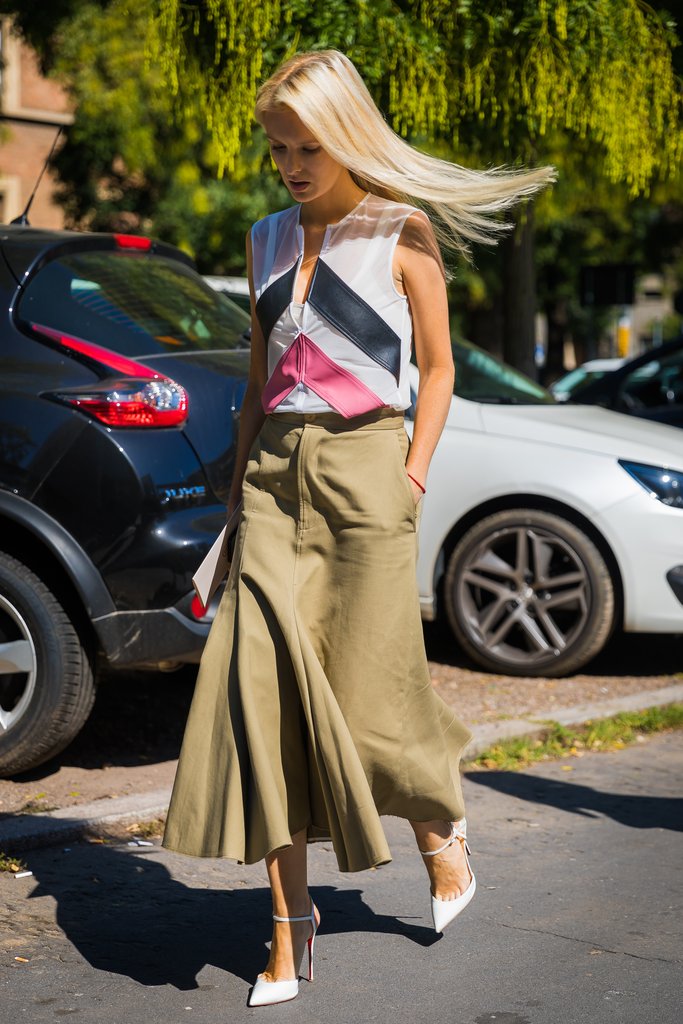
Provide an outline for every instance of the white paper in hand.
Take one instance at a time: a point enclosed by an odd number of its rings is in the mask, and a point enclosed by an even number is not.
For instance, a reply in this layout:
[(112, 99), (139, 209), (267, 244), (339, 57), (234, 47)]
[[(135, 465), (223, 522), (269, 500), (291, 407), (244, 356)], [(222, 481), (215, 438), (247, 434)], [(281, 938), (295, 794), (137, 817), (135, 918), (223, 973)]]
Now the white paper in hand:
[(233, 511), (226, 524), (193, 576), (192, 582), (198, 597), (204, 607), (208, 606), (217, 588), (229, 572), (230, 564), (230, 558), (228, 552), (229, 540), (238, 527), (242, 509), (241, 501)]

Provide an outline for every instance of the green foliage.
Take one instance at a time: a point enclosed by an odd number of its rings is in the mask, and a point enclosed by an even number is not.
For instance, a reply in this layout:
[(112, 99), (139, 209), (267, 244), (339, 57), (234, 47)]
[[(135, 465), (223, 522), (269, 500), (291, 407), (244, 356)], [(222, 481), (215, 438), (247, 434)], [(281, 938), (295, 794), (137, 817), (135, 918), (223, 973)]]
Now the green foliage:
[(26, 870), (26, 865), (24, 861), (19, 858), (6, 853), (0, 850), (0, 872), (4, 872), (17, 873)]
[(164, 815), (151, 820), (146, 820), (132, 824), (126, 828), (126, 831), (132, 834), (134, 838), (148, 840), (162, 837), (164, 831), (166, 816)]
[(305, 48), (338, 47), (355, 61), (396, 130), (403, 135), (439, 136), (486, 159), (496, 161), (539, 156), (549, 135), (559, 130), (597, 145), (603, 154), (603, 175), (614, 181), (625, 181), (632, 195), (645, 191), (655, 176), (667, 176), (677, 168), (681, 155), (681, 92), (672, 68), (671, 49), (675, 39), (671, 25), (639, 0), (417, 0), (243, 0), (159, 0), (152, 28), (162, 71), (186, 110), (201, 109), (219, 150), (220, 169), (233, 167), (250, 122), (258, 82), (289, 53)]
[[(339, 47), (353, 58), (395, 129), (435, 155), (476, 166), (518, 161), (555, 163), (560, 171), (558, 184), (534, 204), (542, 304), (558, 299), (568, 304), (572, 336), (596, 332), (576, 301), (579, 266), (599, 258), (624, 259), (655, 270), (666, 260), (683, 276), (682, 178), (663, 181), (680, 157), (680, 90), (671, 73), (672, 18), (633, 0), (247, 0), (0, 0), (0, 13), (12, 14), (21, 33), (38, 50), (42, 66), (68, 86), (77, 116), (55, 161), (68, 222), (79, 228), (141, 230), (174, 242), (195, 256), (202, 271), (243, 272), (245, 231), (253, 220), (291, 201), (270, 167), (260, 133), (251, 130), (253, 97), (259, 81), (290, 53), (306, 48)], [(501, 254), (480, 252), (476, 268), (461, 267), (452, 288), (458, 313), (487, 309), (500, 289)], [(651, 187), (650, 198), (630, 199), (629, 193)], [(673, 57), (683, 61), (683, 47)]]
[(11, 15), (15, 29), (22, 37), (37, 53), (42, 71), (46, 74), (51, 69), (60, 44), (60, 37), (55, 32), (55, 28), (73, 18), (85, 7), (92, 8), (105, 8), (110, 0), (52, 0), (48, 3), (43, 0), (0, 0), (0, 15)]
[(216, 180), (214, 176), (205, 176), (189, 186), (178, 180), (171, 182), (156, 204), (150, 230), (155, 236), (171, 241), (193, 256), (201, 273), (246, 274), (245, 234), (254, 222), (274, 210), (288, 205), (288, 195), (272, 173), (249, 174), (229, 182)]
[[(251, 112), (241, 97), (254, 97), (262, 74), (264, 56), (263, 45), (280, 22), (281, 0), (205, 0), (202, 4), (175, 0), (165, 0), (158, 4), (159, 12), (150, 23), (149, 56), (156, 62), (158, 56), (172, 93), (179, 94), (182, 85), (189, 111), (194, 113), (198, 106), (206, 118), (206, 126), (215, 141), (220, 159), (220, 175), (225, 167), (225, 155), (229, 154), (229, 167), (233, 170), (243, 140), (251, 130)], [(191, 39), (191, 54), (185, 45)]]
[(178, 245), (193, 256), (202, 272), (237, 273), (244, 272), (244, 235), (253, 221), (288, 201), (283, 188), (270, 171), (262, 171), (266, 147), (261, 139), (244, 146), (230, 182), (217, 180), (217, 151), (198, 115), (178, 117), (173, 99), (155, 64), (146, 64), (145, 55), (150, 46), (149, 23), (155, 0), (112, 0), (104, 5), (92, 0), (71, 3), (68, 20), (54, 23), (42, 45), (33, 26), (35, 40), (50, 57), (50, 74), (66, 85), (75, 111), (74, 123), (66, 129), (67, 140), (52, 161), (60, 180), (58, 192), (69, 225), (94, 230), (133, 230), (152, 234)]
[(519, 770), (536, 761), (568, 757), (579, 757), (587, 752), (617, 750), (635, 741), (641, 736), (666, 730), (683, 728), (683, 704), (673, 703), (666, 706), (650, 708), (642, 711), (622, 713), (613, 717), (586, 722), (583, 726), (572, 729), (553, 723), (543, 738), (533, 739), (526, 737), (505, 741), (484, 752), (471, 762), (473, 766), (499, 770)]

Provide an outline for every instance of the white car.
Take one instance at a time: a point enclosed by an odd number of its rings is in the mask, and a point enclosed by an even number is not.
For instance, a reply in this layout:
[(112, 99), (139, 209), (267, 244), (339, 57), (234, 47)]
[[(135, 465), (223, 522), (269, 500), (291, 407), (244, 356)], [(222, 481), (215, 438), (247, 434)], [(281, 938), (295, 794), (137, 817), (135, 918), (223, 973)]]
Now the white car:
[[(486, 670), (516, 675), (559, 675), (575, 671), (600, 651), (615, 627), (628, 632), (683, 633), (683, 436), (680, 430), (594, 407), (556, 404), (545, 390), (474, 346), (458, 342), (454, 344), (457, 390), (430, 471), (419, 531), (418, 578), (423, 619), (433, 620), (442, 606), (460, 646)], [(411, 365), (411, 384), (416, 394), (419, 372)]]

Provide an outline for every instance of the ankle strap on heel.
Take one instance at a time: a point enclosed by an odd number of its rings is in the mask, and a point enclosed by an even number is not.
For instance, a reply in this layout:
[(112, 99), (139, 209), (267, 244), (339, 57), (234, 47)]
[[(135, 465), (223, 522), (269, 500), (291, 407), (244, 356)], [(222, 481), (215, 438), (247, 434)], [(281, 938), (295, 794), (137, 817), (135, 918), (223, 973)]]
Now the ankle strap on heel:
[(442, 846), (435, 850), (431, 851), (418, 851), (424, 856), (435, 856), (443, 852), (451, 846), (456, 840), (461, 839), (464, 843), (467, 854), (471, 856), (471, 851), (468, 844), (465, 831), (457, 828), (455, 823), (451, 823), (451, 836)]
[(311, 905), (311, 910), (310, 915), (294, 917), (285, 917), (274, 914), (272, 916), (273, 920), (279, 922), (315, 922), (315, 908), (313, 902)]

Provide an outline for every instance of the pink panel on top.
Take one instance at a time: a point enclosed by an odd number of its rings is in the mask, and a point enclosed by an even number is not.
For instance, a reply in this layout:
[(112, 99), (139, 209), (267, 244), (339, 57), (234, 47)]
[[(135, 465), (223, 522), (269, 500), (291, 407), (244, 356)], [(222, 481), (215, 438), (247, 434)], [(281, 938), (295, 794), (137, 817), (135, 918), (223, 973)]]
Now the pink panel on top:
[(300, 332), (281, 358), (267, 382), (262, 395), (262, 404), (266, 413), (271, 413), (301, 381), (327, 403), (347, 418), (363, 414), (386, 404), (354, 375), (334, 362), (306, 335)]

